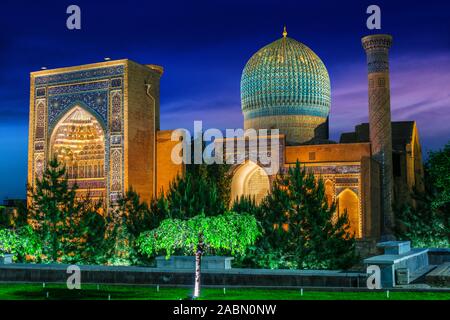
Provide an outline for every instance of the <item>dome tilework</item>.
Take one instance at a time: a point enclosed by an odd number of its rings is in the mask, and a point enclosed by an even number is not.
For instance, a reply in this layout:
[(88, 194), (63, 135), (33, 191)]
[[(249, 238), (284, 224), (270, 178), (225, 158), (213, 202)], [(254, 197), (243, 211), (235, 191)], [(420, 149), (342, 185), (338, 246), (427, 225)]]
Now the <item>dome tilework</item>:
[(308, 119), (308, 117), (327, 119), (330, 109), (330, 79), (325, 66), (321, 60), (313, 51), (303, 44), (289, 37), (284, 37), (264, 47), (254, 54), (247, 63), (242, 74), (241, 83), (241, 97), (242, 109), (245, 121), (262, 117), (269, 117), (276, 120), (276, 116), (304, 116), (297, 119)]

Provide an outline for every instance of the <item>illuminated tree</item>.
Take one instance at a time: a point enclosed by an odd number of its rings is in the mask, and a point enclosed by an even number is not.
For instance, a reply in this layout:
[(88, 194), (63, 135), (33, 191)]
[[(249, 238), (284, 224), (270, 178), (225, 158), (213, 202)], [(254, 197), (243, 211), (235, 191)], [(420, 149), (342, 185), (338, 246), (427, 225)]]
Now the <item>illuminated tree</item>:
[(438, 247), (445, 248), (449, 247), (450, 241), (450, 141), (442, 150), (430, 152), (428, 160), (425, 167), (424, 191), (415, 190), (412, 194), (414, 201), (414, 206), (410, 203), (398, 203), (394, 206), (396, 219), (396, 236), (402, 240), (411, 240), (414, 247)]
[(429, 158), (426, 165), (426, 170), (428, 174), (429, 185), (431, 184), (432, 193), (434, 198), (431, 204), (434, 209), (445, 209), (442, 211), (450, 212), (450, 146), (450, 142), (448, 142), (443, 149), (435, 152), (431, 151), (429, 154)]
[(201, 259), (204, 253), (210, 250), (228, 250), (233, 254), (244, 254), (247, 248), (255, 242), (260, 233), (256, 219), (252, 216), (245, 214), (238, 214), (231, 212), (224, 213), (226, 214), (210, 217), (206, 217), (203, 215), (196, 216), (188, 220), (172, 219), (167, 219), (162, 222), (159, 227), (153, 230), (142, 233), (138, 240), (138, 245), (142, 253), (150, 255), (163, 251), (168, 259), (176, 249), (182, 249), (188, 254), (195, 254), (195, 281), (194, 298), (199, 297), (200, 293), (201, 263)]
[(102, 206), (102, 202), (92, 201), (89, 195), (77, 198), (76, 192), (77, 188), (76, 184), (71, 186), (68, 180), (65, 167), (54, 158), (49, 163), (41, 179), (37, 179), (35, 188), (29, 190), (31, 203), (28, 214), (29, 222), (42, 243), (42, 259), (46, 261), (71, 263), (88, 262), (97, 262), (103, 240), (104, 228), (104, 218), (98, 213)]
[(346, 268), (352, 266), (356, 261), (354, 236), (349, 232), (349, 222), (346, 213), (340, 215), (336, 214), (336, 205), (333, 201), (330, 205), (325, 193), (325, 188), (322, 179), (316, 179), (312, 173), (308, 172), (297, 162), (295, 167), (289, 168), (289, 173), (278, 175), (273, 184), (271, 191), (263, 201), (259, 209), (255, 211), (257, 219), (263, 224), (264, 236), (258, 242), (255, 257), (256, 262), (259, 266), (274, 269), (278, 268), (301, 269), (325, 269)]
[(15, 259), (23, 262), (27, 261), (27, 256), (34, 259), (40, 255), (42, 249), (41, 244), (38, 238), (30, 226), (24, 226), (17, 229), (12, 229), (0, 228), (0, 257), (4, 256), (4, 254), (13, 254)]

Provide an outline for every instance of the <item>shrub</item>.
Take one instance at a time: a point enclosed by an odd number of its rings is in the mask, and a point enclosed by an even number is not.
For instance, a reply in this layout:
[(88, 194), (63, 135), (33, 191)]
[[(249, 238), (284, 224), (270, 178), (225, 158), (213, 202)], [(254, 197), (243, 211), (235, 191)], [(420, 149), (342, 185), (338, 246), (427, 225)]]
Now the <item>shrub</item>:
[(16, 261), (34, 261), (38, 260), (42, 252), (42, 247), (38, 237), (30, 226), (25, 226), (18, 229), (0, 229), (0, 256), (3, 256), (5, 254), (13, 254)]

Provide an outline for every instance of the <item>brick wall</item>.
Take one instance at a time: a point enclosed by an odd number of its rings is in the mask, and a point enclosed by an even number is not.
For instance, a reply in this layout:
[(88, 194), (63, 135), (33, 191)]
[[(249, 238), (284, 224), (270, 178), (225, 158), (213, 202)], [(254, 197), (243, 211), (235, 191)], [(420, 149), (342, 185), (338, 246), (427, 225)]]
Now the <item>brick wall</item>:
[[(156, 140), (155, 133), (159, 128), (159, 81), (161, 74), (147, 66), (141, 65), (128, 60), (127, 67), (127, 89), (125, 93), (125, 162), (125, 188), (127, 189), (131, 187), (138, 192), (143, 200), (148, 202), (152, 197), (156, 189), (156, 170), (155, 166), (156, 158)], [(147, 89), (146, 84), (152, 84), (149, 91), (150, 97), (147, 93)]]
[(172, 130), (165, 130), (163, 131), (158, 131), (157, 134), (157, 192), (158, 194), (162, 191), (166, 192), (168, 190), (170, 183), (178, 174), (182, 174), (184, 171), (184, 165), (180, 164), (176, 164), (172, 161), (171, 156), (172, 150), (175, 145), (180, 142), (175, 141), (171, 141)]

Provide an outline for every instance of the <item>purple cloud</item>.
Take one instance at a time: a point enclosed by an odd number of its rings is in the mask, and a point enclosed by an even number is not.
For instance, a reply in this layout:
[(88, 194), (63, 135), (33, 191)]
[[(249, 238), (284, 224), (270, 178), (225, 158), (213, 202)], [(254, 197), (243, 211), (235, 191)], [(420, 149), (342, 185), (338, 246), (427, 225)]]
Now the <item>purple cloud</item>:
[[(393, 121), (413, 120), (417, 121), (421, 142), (425, 150), (442, 147), (450, 138), (450, 55), (440, 54), (421, 56), (400, 56), (391, 58), (391, 105)], [(240, 107), (239, 92), (221, 92), (219, 87), (209, 94), (175, 101), (161, 105), (161, 129), (187, 128), (191, 130), (194, 120), (202, 120), (205, 128), (243, 128), (243, 119)], [(368, 108), (367, 75), (366, 65), (362, 62), (345, 65), (339, 65), (337, 69), (330, 68), (330, 75), (332, 83), (332, 104), (330, 116), (330, 133), (331, 139), (338, 141), (342, 132), (353, 131), (355, 125), (368, 121)]]
[[(450, 137), (450, 54), (436, 54), (421, 56), (399, 56), (391, 59), (391, 108), (393, 121), (412, 120), (417, 121), (422, 144), (426, 149), (441, 147)], [(366, 65), (348, 65), (345, 73), (331, 74), (332, 80), (332, 108), (330, 120), (330, 126), (333, 138), (338, 139), (341, 132), (353, 130), (354, 125), (367, 121), (368, 115)]]

